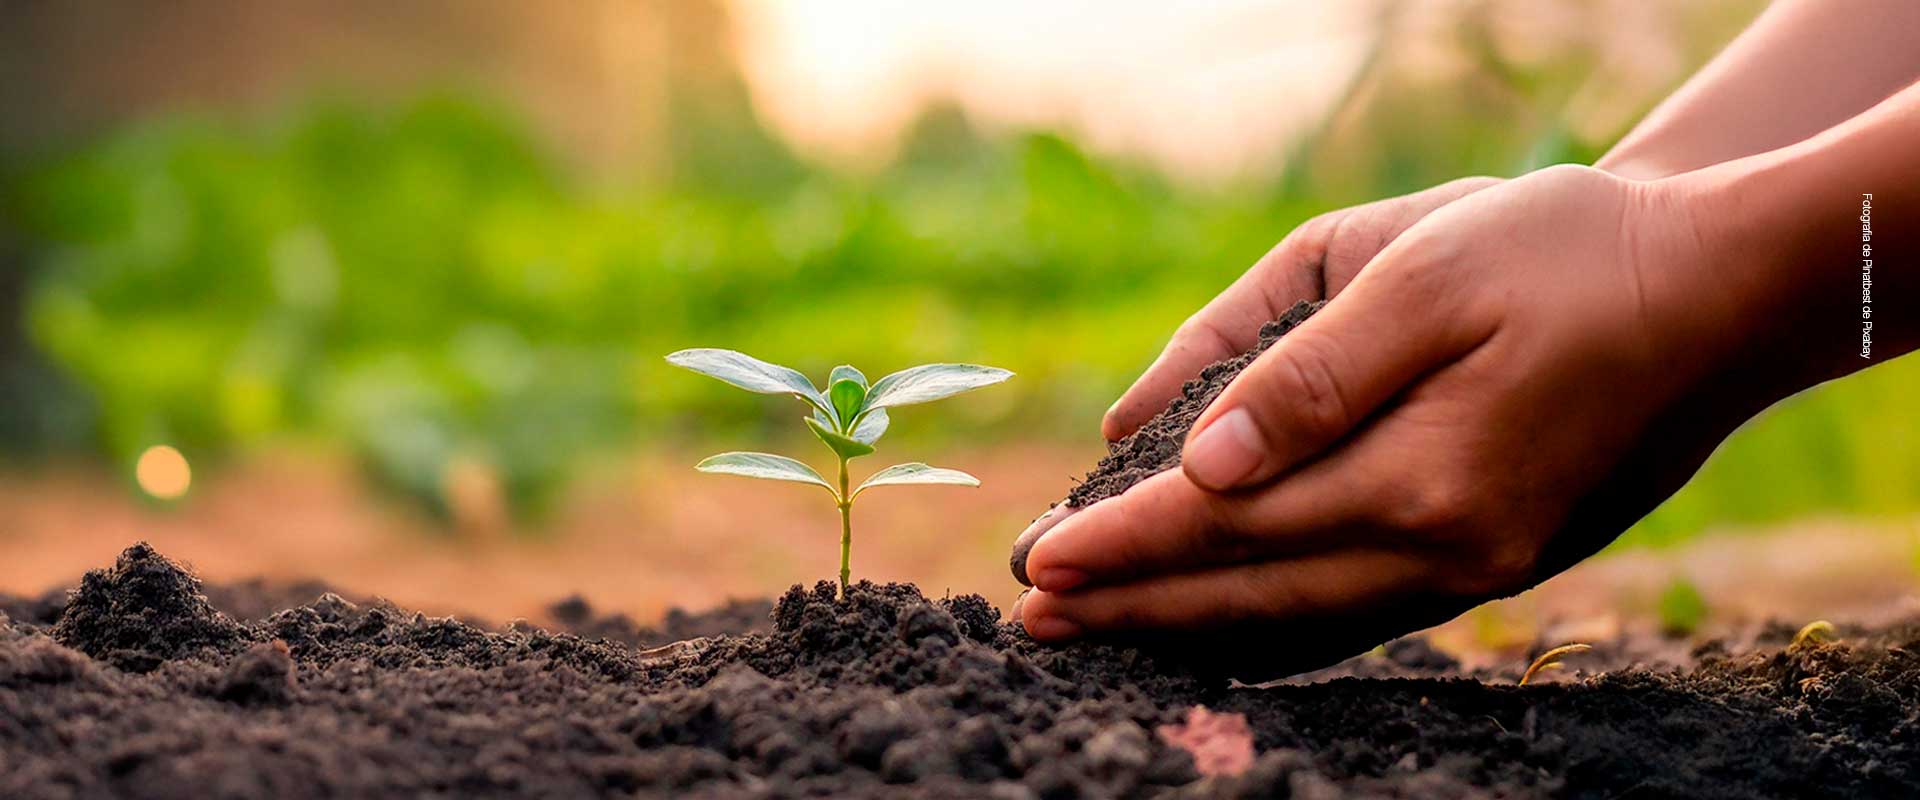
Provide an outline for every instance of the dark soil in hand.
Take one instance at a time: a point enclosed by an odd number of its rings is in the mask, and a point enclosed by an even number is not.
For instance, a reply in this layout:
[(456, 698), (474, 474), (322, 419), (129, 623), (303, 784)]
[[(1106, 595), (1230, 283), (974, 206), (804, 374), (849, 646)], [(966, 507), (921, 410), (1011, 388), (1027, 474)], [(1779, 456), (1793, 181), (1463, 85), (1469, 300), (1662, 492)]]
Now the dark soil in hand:
[[(1920, 623), (1844, 633), (1841, 642), (1788, 653), (1783, 625), (1700, 647), (1679, 666), (1634, 666), (1645, 653), (1676, 651), (1673, 642), (1609, 641), (1571, 660), (1561, 683), (1515, 687), (1522, 664), (1470, 675), (1416, 637), (1284, 685), (1249, 689), (1194, 680), (1135, 651), (1103, 645), (1040, 648), (975, 595), (929, 600), (911, 586), (859, 584), (840, 602), (829, 583), (789, 590), (755, 632), (730, 632), (649, 649), (516, 624), (497, 631), (326, 594), (273, 614), (224, 613), (210, 596), (251, 603), (281, 590), (224, 588), (209, 595), (186, 571), (140, 545), (63, 599), (0, 599), (0, 797), (834, 796), (839, 797), (1399, 796), (1404, 797), (1915, 797), (1920, 785)], [(1257, 754), (1243, 773), (1202, 778), (1191, 756), (1156, 733), (1198, 705), (1247, 718)], [(581, 603), (562, 622), (646, 642), (639, 626), (611, 624)], [(706, 631), (746, 621), (738, 603), (714, 616), (684, 615), (670, 627)]]
[(1171, 401), (1167, 408), (1142, 425), (1135, 433), (1109, 445), (1109, 453), (1068, 495), (1064, 502), (1071, 507), (1082, 507), (1118, 494), (1147, 477), (1179, 465), (1185, 439), (1202, 412), (1220, 395), (1236, 376), (1278, 340), (1325, 305), (1325, 301), (1299, 301), (1279, 318), (1262, 326), (1255, 347), (1235, 357), (1209, 365), (1183, 385), (1180, 395)]

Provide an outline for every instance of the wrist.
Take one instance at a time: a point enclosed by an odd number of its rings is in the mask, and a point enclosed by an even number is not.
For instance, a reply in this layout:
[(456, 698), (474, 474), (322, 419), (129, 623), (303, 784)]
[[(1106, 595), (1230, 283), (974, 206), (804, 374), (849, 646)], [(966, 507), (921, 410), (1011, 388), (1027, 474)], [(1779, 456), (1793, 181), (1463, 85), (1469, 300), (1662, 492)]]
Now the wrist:
[(1859, 269), (1858, 248), (1860, 197), (1844, 178), (1837, 180), (1815, 150), (1789, 148), (1663, 179), (1649, 185), (1675, 197), (1698, 244), (1690, 273), (1689, 295), (1699, 302), (1694, 322), (1719, 349), (1719, 362), (1765, 390), (1768, 403), (1858, 368)]
[(1788, 213), (1753, 187), (1764, 175), (1719, 171), (1685, 173), (1677, 177), (1634, 184), (1636, 218), (1624, 226), (1642, 283), (1644, 321), (1660, 340), (1659, 351), (1666, 354), (1661, 374), (1688, 393), (1711, 383), (1768, 405), (1808, 385), (1800, 353), (1781, 350), (1794, 347), (1793, 330), (1806, 323), (1794, 300), (1805, 292), (1789, 251), (1799, 248), (1788, 240), (1793, 228), (1778, 221)]

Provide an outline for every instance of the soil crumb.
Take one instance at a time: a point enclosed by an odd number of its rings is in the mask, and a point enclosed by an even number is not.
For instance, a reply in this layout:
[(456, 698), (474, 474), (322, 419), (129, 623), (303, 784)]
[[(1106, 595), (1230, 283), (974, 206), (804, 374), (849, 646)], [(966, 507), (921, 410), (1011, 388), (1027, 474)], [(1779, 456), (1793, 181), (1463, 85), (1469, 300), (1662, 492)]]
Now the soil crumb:
[[(1042, 648), (977, 595), (931, 600), (910, 585), (859, 583), (840, 601), (831, 582), (790, 589), (751, 630), (715, 633), (647, 649), (519, 624), (497, 631), (330, 593), (255, 621), (237, 622), (209, 606), (191, 575), (143, 545), (129, 549), (111, 569), (89, 573), (52, 628), (11, 616), (23, 601), (0, 602), (0, 797), (997, 797), (1916, 797), (1920, 789), (1913, 751), (1920, 743), (1920, 619), (1877, 629), (1841, 625), (1839, 641), (1787, 651), (1795, 625), (1775, 625), (1702, 644), (1673, 664), (1643, 665), (1644, 634), (1601, 642), (1546, 683), (1515, 687), (1523, 662), (1471, 673), (1415, 637), (1296, 681), (1250, 688), (1199, 680), (1136, 649), (1094, 643)], [(1204, 776), (1192, 752), (1209, 753)]]
[(1197, 377), (1184, 383), (1178, 397), (1134, 433), (1109, 445), (1109, 452), (1083, 480), (1071, 490), (1064, 502), (1070, 507), (1082, 507), (1119, 494), (1147, 477), (1178, 466), (1186, 436), (1202, 413), (1236, 377), (1263, 352), (1325, 305), (1325, 301), (1299, 301), (1278, 318), (1262, 326), (1255, 347), (1237, 356), (1206, 366)]

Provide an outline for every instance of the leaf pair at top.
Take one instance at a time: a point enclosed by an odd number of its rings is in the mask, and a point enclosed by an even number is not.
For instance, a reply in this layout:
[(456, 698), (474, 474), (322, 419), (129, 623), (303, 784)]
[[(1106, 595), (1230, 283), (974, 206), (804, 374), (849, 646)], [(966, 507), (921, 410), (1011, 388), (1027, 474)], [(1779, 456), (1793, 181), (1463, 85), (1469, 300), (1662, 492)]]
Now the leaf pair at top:
[(913, 367), (886, 376), (870, 385), (861, 371), (847, 364), (833, 368), (825, 391), (820, 390), (800, 371), (760, 360), (736, 351), (712, 348), (681, 350), (666, 357), (669, 362), (753, 392), (794, 395), (813, 407), (808, 426), (841, 457), (850, 458), (868, 454), (890, 423), (886, 408), (932, 401), (1006, 380), (1013, 374), (1005, 369), (965, 364), (932, 364)]
[(773, 454), (737, 452), (725, 453), (706, 459), (695, 467), (703, 471), (816, 484), (825, 488), (844, 505), (870, 486), (908, 484), (944, 484), (978, 486), (980, 481), (965, 473), (915, 462), (896, 465), (876, 472), (856, 489), (844, 491), (844, 461), (874, 452), (874, 444), (889, 426), (888, 408), (931, 401), (1006, 380), (1013, 373), (998, 368), (961, 364), (936, 364), (919, 366), (893, 373), (870, 385), (862, 372), (846, 364), (832, 369), (826, 391), (820, 390), (800, 372), (729, 350), (705, 348), (680, 351), (667, 356), (669, 362), (754, 392), (795, 395), (813, 408), (806, 422), (813, 434), (832, 449), (842, 462), (842, 487), (838, 489), (802, 462)]

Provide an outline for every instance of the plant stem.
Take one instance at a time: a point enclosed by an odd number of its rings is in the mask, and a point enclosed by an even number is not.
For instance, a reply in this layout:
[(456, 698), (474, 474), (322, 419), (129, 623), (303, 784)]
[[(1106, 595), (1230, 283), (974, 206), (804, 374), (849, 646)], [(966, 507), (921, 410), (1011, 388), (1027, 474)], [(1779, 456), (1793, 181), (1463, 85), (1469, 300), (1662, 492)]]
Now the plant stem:
[(838, 599), (845, 600), (850, 576), (850, 558), (851, 530), (850, 515), (852, 500), (849, 494), (849, 482), (847, 459), (841, 458), (839, 462), (839, 498), (838, 506), (842, 521), (841, 558)]

